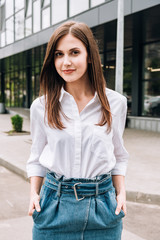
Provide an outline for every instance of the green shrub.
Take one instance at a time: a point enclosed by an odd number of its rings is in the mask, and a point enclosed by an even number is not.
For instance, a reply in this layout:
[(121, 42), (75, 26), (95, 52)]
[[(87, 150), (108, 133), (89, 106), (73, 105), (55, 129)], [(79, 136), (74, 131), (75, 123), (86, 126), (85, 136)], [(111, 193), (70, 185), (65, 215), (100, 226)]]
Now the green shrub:
[(17, 132), (21, 132), (22, 131), (23, 119), (22, 117), (17, 114), (18, 115), (16, 115), (12, 117), (11, 116), (12, 127), (13, 125), (13, 130)]

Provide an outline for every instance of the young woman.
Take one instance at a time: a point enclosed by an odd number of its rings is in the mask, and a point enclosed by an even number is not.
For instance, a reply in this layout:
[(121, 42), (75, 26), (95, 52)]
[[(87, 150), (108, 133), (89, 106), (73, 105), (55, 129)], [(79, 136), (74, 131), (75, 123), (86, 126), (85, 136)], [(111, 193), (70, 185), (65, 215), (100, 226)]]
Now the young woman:
[[(125, 97), (112, 90), (105, 87), (105, 80), (103, 76), (98, 48), (95, 40), (90, 29), (86, 24), (77, 22), (66, 22), (56, 29), (51, 38), (48, 44), (45, 58), (41, 73), (40, 79), (41, 91), (43, 91), (43, 96), (39, 97), (32, 103), (31, 110), (31, 125), (32, 143), (31, 154), (27, 164), (27, 170), (31, 185), (31, 190), (29, 211), (29, 215), (33, 217), (34, 222), (33, 231), (33, 240), (39, 240), (119, 240), (121, 239), (122, 225), (122, 218), (126, 213), (126, 201), (124, 177), (125, 176), (128, 154), (123, 145), (122, 135), (124, 130), (127, 106)], [(43, 177), (46, 177), (43, 185), (42, 187)]]

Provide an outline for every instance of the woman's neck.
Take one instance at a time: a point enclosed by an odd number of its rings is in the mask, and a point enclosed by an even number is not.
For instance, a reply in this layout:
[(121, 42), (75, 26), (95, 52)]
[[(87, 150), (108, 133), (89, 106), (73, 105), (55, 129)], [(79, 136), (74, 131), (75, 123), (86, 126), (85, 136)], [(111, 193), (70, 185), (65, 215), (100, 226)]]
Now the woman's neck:
[(76, 82), (69, 83), (65, 83), (64, 89), (73, 96), (75, 100), (81, 100), (85, 97), (89, 97), (94, 96), (95, 91), (94, 90), (90, 82), (88, 81), (82, 82), (84, 81), (74, 81)]

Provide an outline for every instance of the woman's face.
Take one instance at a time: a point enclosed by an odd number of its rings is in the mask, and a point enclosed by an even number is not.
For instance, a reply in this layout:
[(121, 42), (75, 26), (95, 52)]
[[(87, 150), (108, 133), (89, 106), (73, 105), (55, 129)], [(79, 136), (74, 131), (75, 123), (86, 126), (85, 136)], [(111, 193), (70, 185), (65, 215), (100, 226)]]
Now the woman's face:
[(68, 83), (77, 81), (88, 80), (88, 75), (87, 71), (88, 63), (88, 54), (85, 45), (77, 38), (70, 34), (68, 34), (60, 39), (57, 44), (55, 50), (54, 57), (54, 61), (55, 67), (59, 75)]

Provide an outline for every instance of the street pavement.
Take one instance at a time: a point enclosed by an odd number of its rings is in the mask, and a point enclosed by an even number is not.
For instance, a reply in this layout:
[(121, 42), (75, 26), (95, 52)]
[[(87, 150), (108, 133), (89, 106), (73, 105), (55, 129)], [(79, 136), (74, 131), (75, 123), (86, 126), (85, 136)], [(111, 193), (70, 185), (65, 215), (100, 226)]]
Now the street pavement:
[[(158, 239), (158, 233), (160, 236), (160, 231), (156, 223), (156, 219), (158, 222), (158, 215), (160, 217), (160, 161), (160, 133), (131, 129), (126, 128), (124, 134), (124, 143), (130, 155), (126, 178), (127, 202), (128, 214), (124, 221), (124, 231), (123, 240), (151, 240)], [(18, 112), (24, 118), (23, 130), (30, 132), (29, 110), (27, 109), (9, 109), (11, 114), (0, 114), (0, 165), (4, 167), (0, 172), (3, 177), (3, 172), (8, 171), (6, 168), (17, 174), (13, 174), (15, 179), (17, 177), (23, 186), (22, 194), (25, 202), (23, 215), (19, 209), (16, 211), (13, 217), (6, 209), (6, 214), (0, 216), (0, 239), (11, 239), (3, 236), (3, 230), (6, 229), (8, 235), (15, 233), (15, 240), (24, 239), (31, 240), (31, 232), (32, 222), (31, 218), (27, 216), (27, 210), (29, 191), (29, 183), (16, 175), (19, 175), (25, 179), (27, 179), (26, 170), (26, 163), (30, 153), (31, 143), (31, 136), (26, 134), (22, 135), (8, 136), (7, 132), (12, 129), (10, 117)], [(18, 224), (21, 224), (25, 237), (21, 237), (18, 232)], [(11, 191), (14, 197), (19, 198), (15, 201), (20, 204), (20, 199), (14, 188)], [(0, 203), (4, 204), (3, 201), (7, 204), (2, 196)], [(12, 229), (8, 227), (12, 225)], [(151, 230), (149, 226), (153, 226)], [(10, 204), (14, 206), (13, 203)], [(9, 208), (9, 199), (8, 206)]]
[[(32, 240), (32, 226), (33, 224), (32, 217), (27, 216), (29, 203), (29, 195), (30, 189), (29, 183), (22, 178), (16, 174), (3, 167), (0, 167), (0, 173), (2, 181), (0, 181), (0, 189), (1, 193), (0, 204), (1, 208), (0, 215), (0, 240)], [(127, 215), (124, 219), (124, 228), (122, 236), (122, 240), (158, 240), (160, 235), (159, 221), (160, 213), (160, 206), (156, 205), (128, 202), (127, 200)]]

